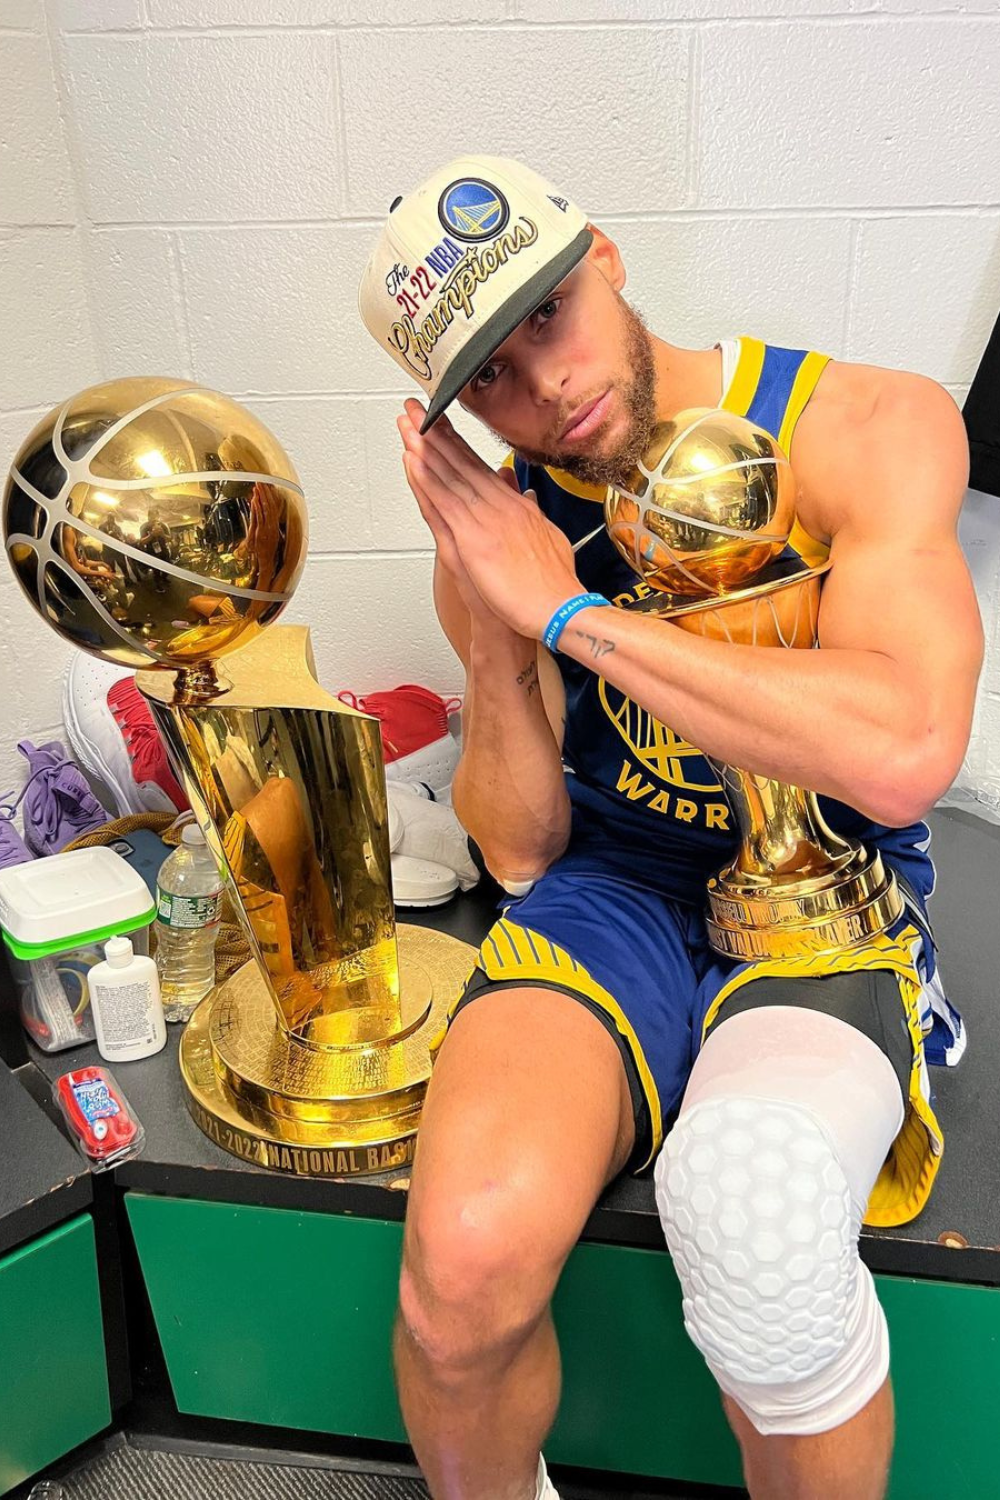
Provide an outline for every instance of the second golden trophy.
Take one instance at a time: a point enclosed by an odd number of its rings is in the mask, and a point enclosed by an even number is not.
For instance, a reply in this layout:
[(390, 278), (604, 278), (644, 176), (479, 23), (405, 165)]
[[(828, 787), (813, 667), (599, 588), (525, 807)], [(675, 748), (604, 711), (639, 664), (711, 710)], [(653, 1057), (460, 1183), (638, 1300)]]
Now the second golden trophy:
[[(810, 564), (787, 545), (795, 520), (797, 489), (789, 462), (772, 436), (748, 420), (723, 410), (693, 408), (658, 426), (644, 459), (626, 485), (608, 492), (604, 513), (611, 540), (639, 575), (657, 591), (639, 607), (682, 628), (716, 639), (759, 647), (812, 649), (817, 643), (820, 588), (827, 563)], [(838, 834), (826, 823), (814, 792), (709, 757), (730, 802), (741, 838), (735, 858), (709, 882), (707, 927), (712, 946), (726, 957), (743, 960), (815, 954), (856, 947), (887, 929), (903, 910), (897, 883), (877, 852)]]

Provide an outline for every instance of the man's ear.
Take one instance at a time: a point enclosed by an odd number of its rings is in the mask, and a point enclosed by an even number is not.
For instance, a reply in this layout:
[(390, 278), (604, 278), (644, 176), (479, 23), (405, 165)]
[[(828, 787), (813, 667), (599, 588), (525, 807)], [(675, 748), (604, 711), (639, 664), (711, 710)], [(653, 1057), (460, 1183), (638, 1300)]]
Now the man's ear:
[(599, 270), (614, 291), (619, 292), (624, 287), (626, 280), (626, 273), (617, 244), (593, 224), (589, 222), (587, 226), (594, 238), (586, 258)]

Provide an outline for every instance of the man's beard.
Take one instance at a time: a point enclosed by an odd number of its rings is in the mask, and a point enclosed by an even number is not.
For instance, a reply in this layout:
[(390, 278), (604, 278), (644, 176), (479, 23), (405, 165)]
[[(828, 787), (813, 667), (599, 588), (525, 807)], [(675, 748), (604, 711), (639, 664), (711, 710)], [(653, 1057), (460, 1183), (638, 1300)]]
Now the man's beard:
[[(648, 448), (655, 423), (655, 365), (652, 340), (641, 314), (620, 298), (625, 321), (624, 360), (628, 375), (626, 382), (613, 386), (619, 393), (628, 419), (625, 434), (611, 453), (534, 451), (519, 445), (518, 452), (531, 463), (562, 469), (583, 482), (600, 486), (625, 484)], [(573, 413), (560, 413), (558, 431), (564, 426)]]

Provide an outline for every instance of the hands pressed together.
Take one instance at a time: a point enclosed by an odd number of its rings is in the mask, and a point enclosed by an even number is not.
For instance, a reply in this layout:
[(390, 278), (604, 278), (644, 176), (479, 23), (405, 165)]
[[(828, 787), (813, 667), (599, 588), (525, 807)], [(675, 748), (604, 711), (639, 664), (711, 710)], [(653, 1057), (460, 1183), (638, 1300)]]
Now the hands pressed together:
[(456, 432), (444, 416), (422, 437), (418, 429), (425, 413), (419, 401), (409, 400), (397, 423), (404, 444), (403, 465), (410, 488), (435, 541), (439, 562), (453, 577), (461, 597), (475, 618), (494, 617), (525, 637), (540, 639), (555, 610), (581, 590), (569, 541), (541, 512), (533, 492), (520, 493), (512, 470), (493, 471)]

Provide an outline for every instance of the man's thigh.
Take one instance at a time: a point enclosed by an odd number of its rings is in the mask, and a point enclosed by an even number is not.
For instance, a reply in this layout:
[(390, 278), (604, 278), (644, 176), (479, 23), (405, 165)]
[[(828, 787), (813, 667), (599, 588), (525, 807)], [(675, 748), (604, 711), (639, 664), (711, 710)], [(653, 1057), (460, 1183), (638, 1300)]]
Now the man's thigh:
[[(450, 1011), (450, 1027), (493, 997), (513, 989), (568, 998), (584, 1016), (596, 1021), (615, 1044), (628, 1085), (634, 1128), (633, 1149), (626, 1166), (636, 1172), (651, 1164), (662, 1144), (664, 1125), (679, 1103), (694, 1055), (693, 1034), (707, 949), (701, 917), (651, 889), (596, 869), (583, 873), (555, 865), (522, 900), (510, 902), (481, 945), (473, 973)], [(538, 1006), (528, 1006), (529, 1022)]]
[(436, 1059), (420, 1129), (408, 1204), (408, 1258), (450, 1262), (457, 1275), (462, 1260), (485, 1262), (468, 1268), (472, 1274), (513, 1255), (524, 1271), (555, 1279), (605, 1184), (622, 1168), (630, 1153), (633, 1137), (632, 1101), (620, 1051), (602, 1023), (570, 997), (551, 990), (511, 987), (481, 995), (454, 1018)]

